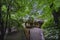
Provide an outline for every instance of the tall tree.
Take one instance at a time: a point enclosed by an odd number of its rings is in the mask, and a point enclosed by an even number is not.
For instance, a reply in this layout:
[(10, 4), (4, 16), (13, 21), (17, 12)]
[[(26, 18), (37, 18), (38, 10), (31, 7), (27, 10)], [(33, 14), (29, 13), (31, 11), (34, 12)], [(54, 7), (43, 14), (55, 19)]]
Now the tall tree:
[(2, 12), (2, 0), (0, 0), (0, 29), (1, 35), (0, 36), (0, 40), (4, 40), (4, 23), (3, 25), (4, 21), (3, 23)]
[[(58, 11), (57, 11), (54, 9), (52, 9), (54, 4), (53, 2), (50, 6), (50, 7), (52, 10), (52, 15), (53, 15), (56, 27), (56, 29), (60, 31), (60, 25), (59, 27), (60, 23), (59, 24), (60, 20), (59, 22), (60, 13), (59, 10), (60, 12), (60, 7), (58, 7)], [(58, 40), (60, 40), (60, 35), (57, 36), (59, 36)], [(59, 31), (59, 33), (60, 33), (60, 32)]]

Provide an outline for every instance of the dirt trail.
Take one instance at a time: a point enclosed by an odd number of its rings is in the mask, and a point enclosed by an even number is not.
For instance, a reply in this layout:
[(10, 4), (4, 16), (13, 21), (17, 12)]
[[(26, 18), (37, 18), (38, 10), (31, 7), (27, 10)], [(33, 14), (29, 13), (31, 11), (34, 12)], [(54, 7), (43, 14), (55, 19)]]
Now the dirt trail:
[(7, 35), (6, 40), (26, 40), (24, 33), (24, 31), (22, 30), (18, 31), (20, 32), (9, 34), (11, 35)]

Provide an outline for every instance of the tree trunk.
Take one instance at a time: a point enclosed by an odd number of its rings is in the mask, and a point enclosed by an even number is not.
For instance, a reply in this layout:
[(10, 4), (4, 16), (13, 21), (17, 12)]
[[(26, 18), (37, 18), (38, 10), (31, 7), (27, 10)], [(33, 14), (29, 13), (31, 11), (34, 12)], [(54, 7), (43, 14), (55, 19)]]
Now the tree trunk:
[(10, 1), (8, 6), (7, 13), (8, 20), (8, 24), (9, 28), (8, 26), (8, 32), (11, 33), (11, 28), (10, 24), (11, 20), (10, 22), (11, 16), (10, 14), (11, 4), (10, 5), (11, 1)]
[(56, 26), (58, 26), (59, 22), (58, 17), (57, 13), (58, 14), (54, 9), (52, 15), (53, 13), (53, 15)]
[(5, 35), (4, 27), (2, 15), (2, 8), (1, 10), (2, 4), (0, 0), (0, 29), (1, 35), (0, 36), (0, 40), (4, 40), (4, 33)]
[(50, 7), (52, 10), (52, 12), (54, 19), (57, 31), (58, 29), (59, 31), (59, 33), (58, 38), (59, 36), (58, 40), (60, 40), (60, 25), (59, 27), (60, 23), (60, 19), (59, 21), (60, 13), (60, 6), (57, 13), (55, 9), (52, 9), (54, 4), (52, 3), (50, 6)]

